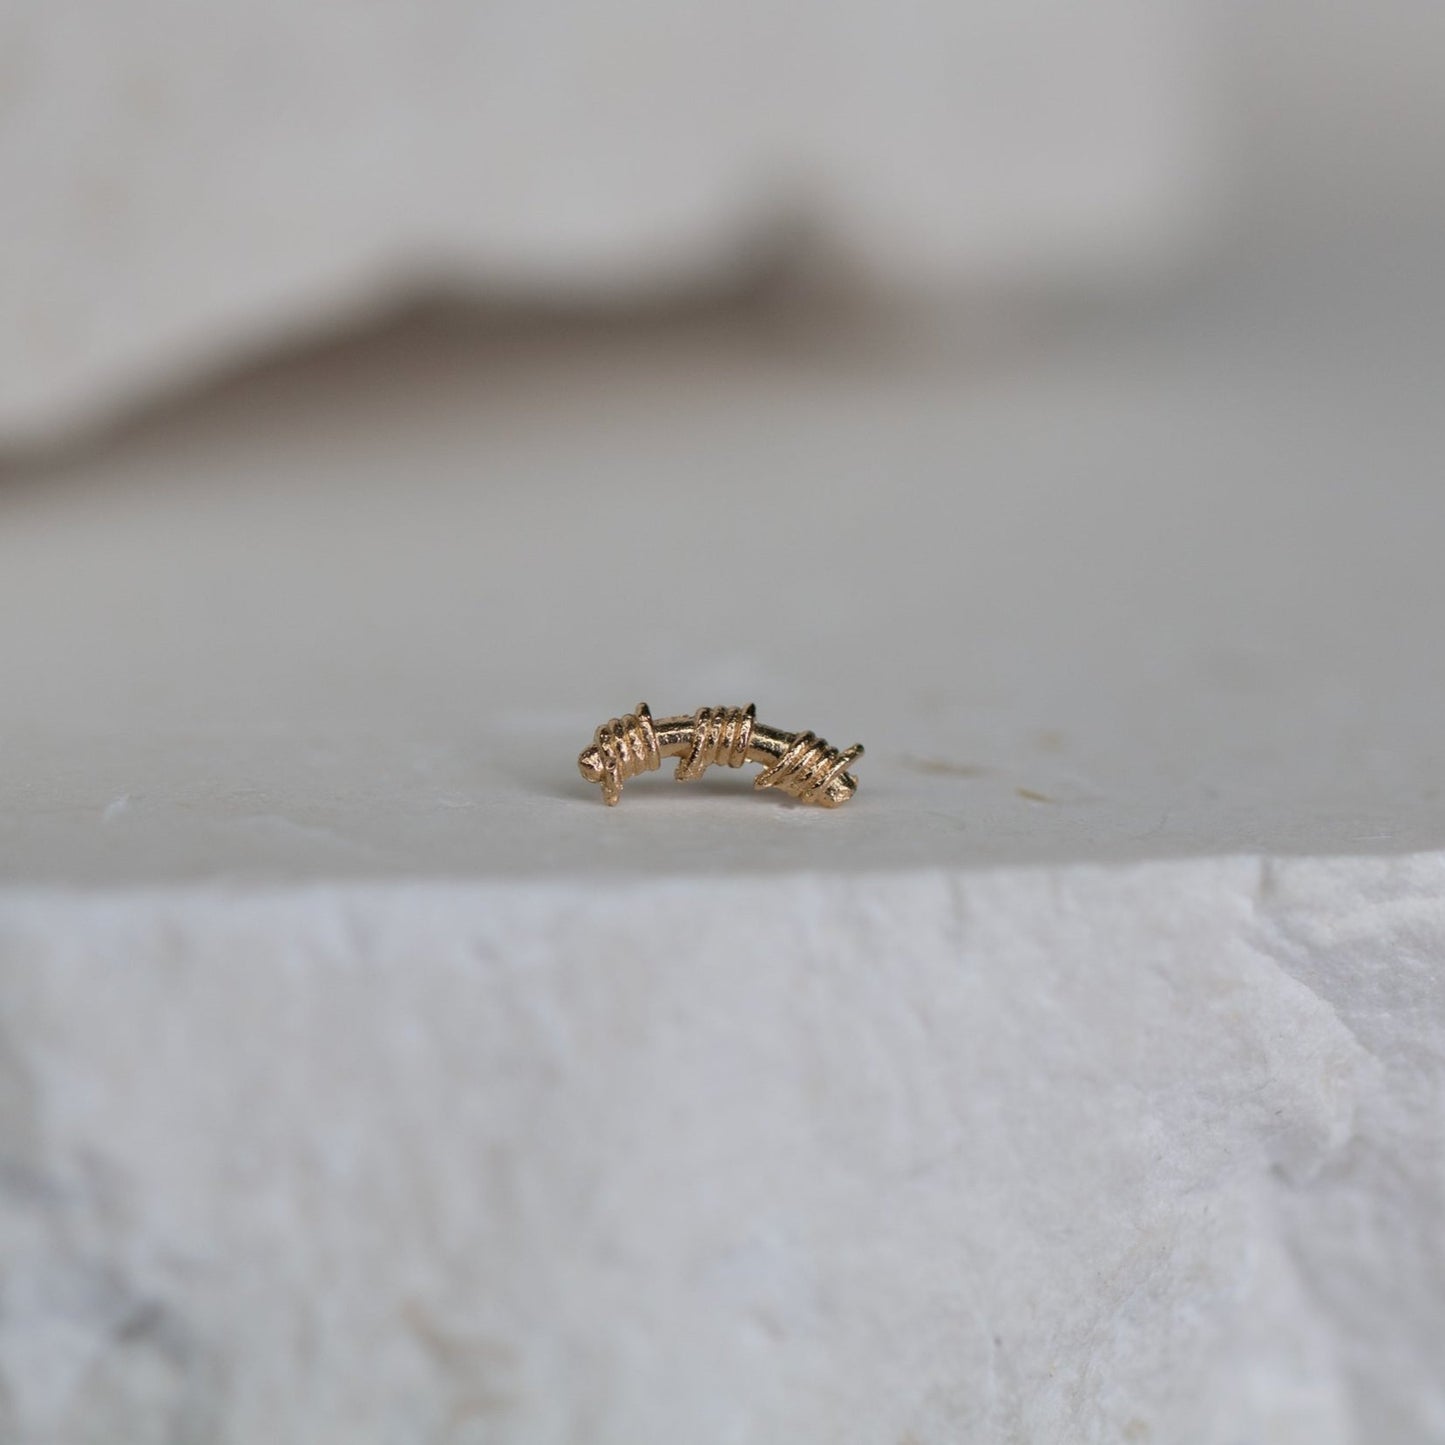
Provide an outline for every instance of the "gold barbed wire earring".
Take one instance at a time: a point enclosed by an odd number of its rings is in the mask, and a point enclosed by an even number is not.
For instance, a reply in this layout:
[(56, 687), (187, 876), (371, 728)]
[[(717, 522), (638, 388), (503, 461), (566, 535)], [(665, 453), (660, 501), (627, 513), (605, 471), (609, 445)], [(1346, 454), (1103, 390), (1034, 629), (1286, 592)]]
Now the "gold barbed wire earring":
[(709, 765), (722, 764), (736, 768), (749, 761), (768, 765), (753, 781), (757, 788), (774, 787), (803, 802), (831, 808), (845, 804), (855, 793), (858, 783), (847, 769), (865, 752), (861, 744), (839, 751), (811, 732), (790, 733), (756, 723), (754, 705), (743, 708), (703, 708), (691, 715), (653, 719), (645, 701), (632, 713), (611, 720), (597, 728), (593, 742), (578, 758), (579, 773), (586, 781), (600, 785), (607, 805), (617, 804), (624, 781), (660, 767), (662, 756), (679, 757), (675, 778), (680, 782), (700, 777)]

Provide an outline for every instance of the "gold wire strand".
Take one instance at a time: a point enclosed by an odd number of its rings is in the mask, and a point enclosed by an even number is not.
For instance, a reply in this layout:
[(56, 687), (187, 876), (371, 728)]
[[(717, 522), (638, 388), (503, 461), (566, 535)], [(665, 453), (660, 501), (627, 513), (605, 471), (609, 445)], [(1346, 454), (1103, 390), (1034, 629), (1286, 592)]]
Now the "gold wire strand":
[(746, 708), (702, 708), (693, 717), (693, 740), (690, 752), (679, 761), (675, 775), (678, 782), (699, 778), (709, 765), (721, 764), (736, 768), (746, 762), (756, 708), (750, 703)]

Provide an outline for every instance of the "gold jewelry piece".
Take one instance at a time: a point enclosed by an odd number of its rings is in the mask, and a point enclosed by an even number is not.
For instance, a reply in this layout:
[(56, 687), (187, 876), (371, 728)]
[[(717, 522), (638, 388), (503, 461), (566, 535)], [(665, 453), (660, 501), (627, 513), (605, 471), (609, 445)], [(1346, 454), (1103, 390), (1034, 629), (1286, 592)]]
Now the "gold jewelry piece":
[(625, 780), (659, 768), (663, 756), (677, 756), (676, 781), (698, 778), (713, 763), (739, 767), (746, 761), (769, 765), (754, 781), (757, 788), (775, 787), (800, 800), (832, 808), (846, 803), (857, 789), (857, 781), (846, 769), (865, 752), (861, 744), (839, 752), (811, 732), (789, 733), (757, 724), (752, 703), (745, 708), (703, 708), (692, 715), (653, 719), (646, 703), (640, 703), (635, 712), (610, 721), (597, 728), (593, 744), (579, 755), (578, 768), (585, 781), (600, 784), (607, 805), (617, 804)]

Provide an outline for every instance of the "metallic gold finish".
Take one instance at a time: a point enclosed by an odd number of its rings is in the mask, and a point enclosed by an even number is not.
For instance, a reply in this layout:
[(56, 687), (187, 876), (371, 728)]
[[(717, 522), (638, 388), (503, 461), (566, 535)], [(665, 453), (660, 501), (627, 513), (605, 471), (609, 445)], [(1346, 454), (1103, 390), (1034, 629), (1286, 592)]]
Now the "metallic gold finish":
[(697, 778), (713, 763), (736, 768), (749, 761), (768, 765), (754, 780), (756, 788), (775, 787), (799, 800), (831, 808), (846, 803), (857, 789), (857, 781), (846, 769), (865, 752), (861, 744), (839, 751), (810, 732), (788, 733), (755, 722), (755, 708), (702, 708), (692, 715), (653, 719), (646, 703), (640, 703), (634, 713), (610, 720), (597, 729), (593, 744), (582, 752), (577, 763), (584, 780), (601, 785), (607, 805), (617, 804), (624, 781), (660, 767), (662, 756), (679, 757), (675, 777), (679, 782)]

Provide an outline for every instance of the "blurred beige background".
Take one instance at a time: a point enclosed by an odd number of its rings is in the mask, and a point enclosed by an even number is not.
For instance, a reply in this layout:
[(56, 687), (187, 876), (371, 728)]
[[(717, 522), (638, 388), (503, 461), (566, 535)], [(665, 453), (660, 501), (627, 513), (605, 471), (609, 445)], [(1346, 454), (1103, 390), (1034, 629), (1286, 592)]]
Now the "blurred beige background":
[(357, 6), (82, 0), (6, 1), (0, 12), (0, 443), (52, 438), (221, 366), (426, 294), (613, 307), (729, 288), (781, 263), (872, 289), (1030, 282), (1155, 266), (1186, 242), (1209, 195), (1216, 115), (1199, 15), (1187, 0), (876, 5), (805, 0), (727, 5), (635, 0), (623, 5), (387, 1)]

